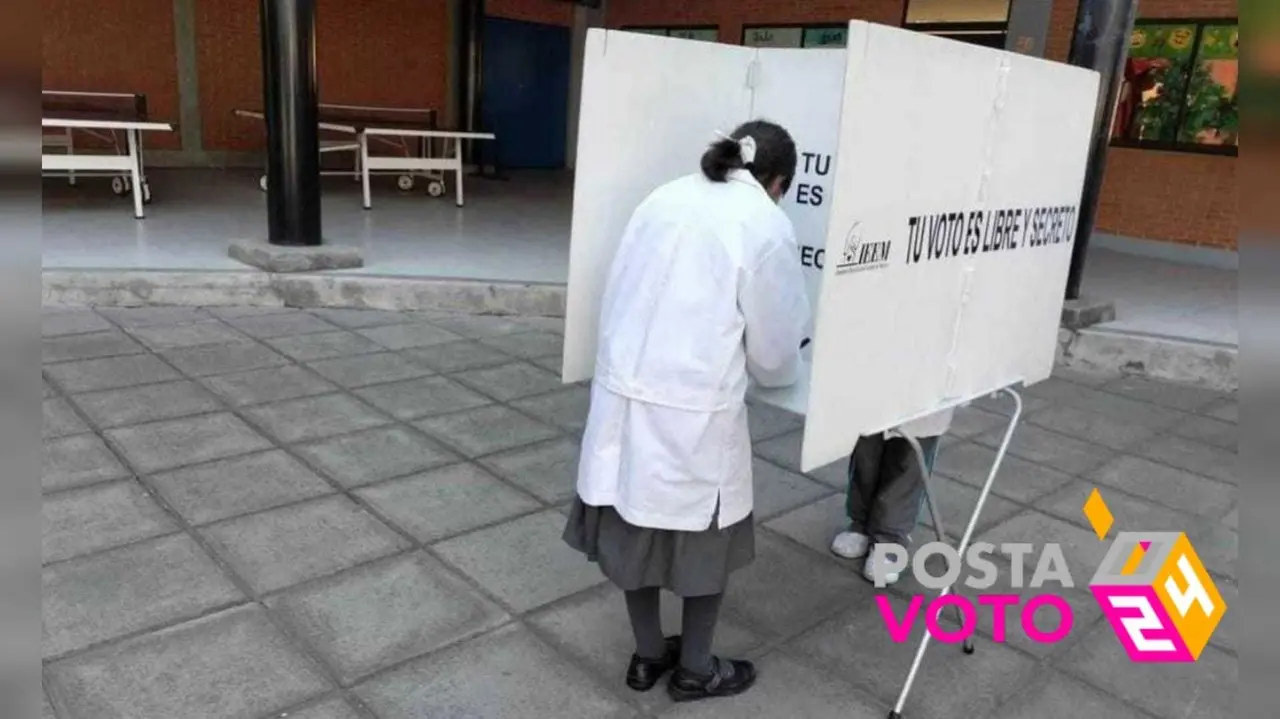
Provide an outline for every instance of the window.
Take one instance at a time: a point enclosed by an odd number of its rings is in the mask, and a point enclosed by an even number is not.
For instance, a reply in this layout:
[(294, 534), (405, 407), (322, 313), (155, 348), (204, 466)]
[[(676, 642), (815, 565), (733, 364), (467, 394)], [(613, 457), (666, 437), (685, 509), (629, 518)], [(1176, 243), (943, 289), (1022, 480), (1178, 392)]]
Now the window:
[(718, 26), (694, 26), (690, 27), (622, 27), (624, 31), (657, 35), (712, 42), (717, 42), (719, 35)]
[(847, 38), (847, 24), (824, 24), (820, 25), (755, 26), (744, 26), (742, 44), (746, 46), (788, 48), (845, 47)]
[(1117, 101), (1112, 130), (1113, 145), (1234, 154), (1238, 153), (1238, 24), (1233, 21), (1161, 21), (1138, 23), (1131, 36), (1129, 54)]

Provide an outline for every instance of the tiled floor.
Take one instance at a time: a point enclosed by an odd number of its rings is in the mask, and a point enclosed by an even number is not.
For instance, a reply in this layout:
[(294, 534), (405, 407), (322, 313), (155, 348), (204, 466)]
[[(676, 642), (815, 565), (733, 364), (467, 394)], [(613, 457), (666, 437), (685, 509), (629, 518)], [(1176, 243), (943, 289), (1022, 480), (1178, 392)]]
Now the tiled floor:
[[(559, 541), (588, 399), (585, 388), (558, 382), (559, 326), (553, 321), (378, 312), (159, 308), (93, 310), (62, 308), (44, 314), (44, 716), (60, 719), (345, 719), (638, 717), (883, 718), (896, 695), (915, 647), (890, 641), (874, 602), (877, 591), (825, 547), (843, 522), (840, 466), (799, 475), (799, 419), (753, 406), (758, 530), (756, 563), (734, 576), (717, 639), (720, 651), (758, 659), (761, 682), (741, 698), (675, 707), (662, 691), (634, 694), (621, 681), (631, 646), (621, 597), (590, 564)], [(1091, 488), (1100, 486), (1121, 530), (1187, 532), (1228, 603), (1236, 601), (1235, 397), (1135, 379), (1062, 374), (1028, 390), (1028, 411), (977, 530), (990, 542), (1060, 542), (1078, 585), (1065, 597), (1075, 611), (1075, 628), (1062, 644), (1038, 644), (1011, 630), (1008, 642), (994, 643), (991, 617), (981, 617), (976, 655), (940, 643), (931, 647), (904, 716), (1013, 718), (1233, 716), (1239, 664), (1233, 611), (1197, 664), (1131, 664), (1084, 586), (1104, 551), (1080, 509)], [(963, 409), (938, 461), (937, 496), (954, 534), (974, 504), (1002, 422), (995, 405)], [(920, 583), (910, 576), (887, 594), (899, 612)], [(668, 601), (667, 621), (678, 627), (678, 605)]]

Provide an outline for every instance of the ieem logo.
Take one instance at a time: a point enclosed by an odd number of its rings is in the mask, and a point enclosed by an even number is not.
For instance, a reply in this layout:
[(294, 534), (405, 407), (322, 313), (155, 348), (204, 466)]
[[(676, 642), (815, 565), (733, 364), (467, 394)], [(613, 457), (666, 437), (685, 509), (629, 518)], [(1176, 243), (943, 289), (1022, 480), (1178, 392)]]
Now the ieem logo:
[[(1226, 605), (1184, 532), (1120, 532), (1088, 586), (1133, 662), (1154, 663), (1196, 661), (1226, 612)], [(918, 582), (927, 589), (947, 590), (960, 579), (962, 559), (954, 547), (942, 542), (924, 543), (910, 559), (906, 549), (896, 544), (876, 547), (883, 561), (876, 565), (879, 574), (904, 571), (909, 563)], [(1034, 642), (1053, 643), (1068, 637), (1074, 624), (1070, 602), (1055, 593), (1043, 593), (1031, 597), (1021, 606), (1020, 629)], [(950, 593), (933, 600), (924, 613), (926, 629), (938, 641), (953, 643), (968, 639), (976, 629), (978, 609), (969, 598)], [(1069, 590), (1075, 586), (1060, 545), (1045, 543), (1027, 586), (1036, 590), (1051, 582)], [(997, 548), (989, 543), (976, 542), (968, 548), (962, 560), (970, 571), (962, 583), (971, 589), (990, 590), (995, 584), (997, 566), (986, 557)], [(902, 618), (897, 617), (889, 597), (882, 594), (875, 599), (892, 640), (907, 641), (927, 599), (922, 595), (913, 596)], [(1019, 605), (1023, 598), (1017, 594), (979, 593), (976, 605), (991, 608), (993, 642), (1006, 641), (1005, 610)], [(1098, 538), (1103, 541), (1115, 520), (1095, 487), (1083, 509)], [(1004, 543), (999, 550), (1011, 558), (1010, 588), (1024, 588), (1023, 559), (1031, 555), (1034, 547), (1028, 543)], [(1050, 609), (1057, 614), (1056, 627), (1046, 630), (1036, 627), (1035, 616), (1039, 609)], [(940, 577), (930, 574), (926, 562), (935, 555), (944, 559), (947, 569)], [(946, 608), (954, 609), (960, 628), (948, 629), (938, 621)], [(883, 576), (877, 576), (876, 586), (884, 588)]]

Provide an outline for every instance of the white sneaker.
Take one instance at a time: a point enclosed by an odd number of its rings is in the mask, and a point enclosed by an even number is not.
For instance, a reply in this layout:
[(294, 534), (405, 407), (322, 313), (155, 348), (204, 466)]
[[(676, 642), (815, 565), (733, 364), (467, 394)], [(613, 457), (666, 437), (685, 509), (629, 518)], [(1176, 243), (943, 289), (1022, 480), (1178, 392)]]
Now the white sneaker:
[(851, 531), (845, 531), (837, 535), (832, 542), (831, 551), (838, 556), (848, 559), (855, 559), (866, 555), (870, 546), (870, 538), (866, 535)]
[[(877, 577), (878, 567), (883, 561), (878, 546), (873, 548), (864, 563), (863, 574), (866, 579), (874, 584), (877, 582)], [(899, 573), (895, 571), (883, 572), (883, 576), (879, 578), (882, 582), (884, 586), (892, 585), (899, 581), (900, 577)]]

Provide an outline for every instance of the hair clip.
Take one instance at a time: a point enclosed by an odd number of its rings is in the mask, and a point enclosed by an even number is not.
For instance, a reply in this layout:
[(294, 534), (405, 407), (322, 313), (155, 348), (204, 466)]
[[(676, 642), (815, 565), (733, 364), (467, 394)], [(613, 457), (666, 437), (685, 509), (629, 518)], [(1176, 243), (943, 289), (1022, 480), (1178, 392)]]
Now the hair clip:
[(741, 138), (735, 138), (718, 130), (714, 133), (719, 137), (723, 139), (732, 141), (739, 145), (741, 157), (744, 165), (753, 163), (758, 149), (755, 139), (751, 136), (747, 135)]

